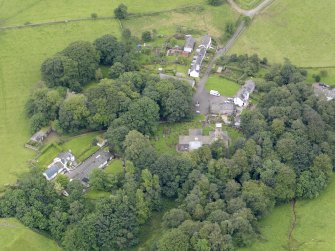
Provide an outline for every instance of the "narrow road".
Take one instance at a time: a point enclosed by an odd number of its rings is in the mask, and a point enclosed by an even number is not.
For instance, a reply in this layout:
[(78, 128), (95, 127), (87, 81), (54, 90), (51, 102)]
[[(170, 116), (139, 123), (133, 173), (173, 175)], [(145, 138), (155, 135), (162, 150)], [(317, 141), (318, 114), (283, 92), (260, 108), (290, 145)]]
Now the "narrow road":
[(227, 0), (228, 2), (232, 7), (234, 9), (239, 13), (245, 16), (251, 17), (251, 18), (255, 16), (256, 15), (267, 6), (271, 4), (274, 0), (264, 0), (263, 2), (253, 9), (249, 10), (245, 10), (241, 8), (236, 4), (234, 0)]
[(215, 55), (211, 61), (209, 63), (206, 71), (203, 76), (198, 83), (198, 84), (196, 92), (194, 96), (194, 101), (195, 103), (199, 102), (200, 104), (199, 108), (197, 109), (199, 110), (201, 114), (205, 114), (205, 115), (209, 113), (210, 105), (210, 99), (213, 98), (204, 88), (209, 76), (215, 62), (229, 50), (233, 45), (245, 28), (245, 23), (246, 22), (242, 21), (236, 30), (233, 36), (231, 37), (223, 48), (218, 49)]
[[(209, 76), (215, 62), (219, 58), (225, 54), (233, 45), (239, 37), (244, 30), (245, 30), (246, 26), (244, 21), (242, 21), (237, 28), (233, 35), (228, 41), (224, 47), (218, 49), (215, 55), (208, 65), (206, 72), (204, 74), (198, 83), (197, 89), (194, 95), (193, 99), (195, 104), (198, 103), (201, 105), (195, 109), (205, 115), (209, 114), (210, 108), (210, 99), (213, 98), (204, 88)], [(239, 7), (233, 0), (228, 0), (229, 4), (239, 13), (252, 18), (265, 8), (267, 6), (275, 0), (265, 0), (258, 6), (251, 10), (244, 10)]]

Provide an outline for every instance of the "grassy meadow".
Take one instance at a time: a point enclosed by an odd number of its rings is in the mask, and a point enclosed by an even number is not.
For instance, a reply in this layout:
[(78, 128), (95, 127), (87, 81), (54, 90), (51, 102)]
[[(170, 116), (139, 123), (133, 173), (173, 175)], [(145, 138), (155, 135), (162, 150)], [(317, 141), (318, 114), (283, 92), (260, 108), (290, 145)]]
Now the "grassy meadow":
[(60, 249), (55, 242), (40, 234), (36, 233), (23, 225), (17, 220), (13, 218), (9, 218), (7, 219), (0, 219), (0, 244), (1, 242), (0, 250), (5, 251), (16, 251), (20, 250), (41, 251), (47, 250), (50, 251), (60, 251)]
[(172, 1), (158, 0), (143, 0), (139, 1), (127, 0), (70, 0), (59, 0), (55, 1), (51, 0), (2, 0), (0, 3), (0, 25), (4, 26), (11, 25), (21, 25), (27, 22), (34, 23), (79, 18), (86, 17), (90, 17), (92, 13), (96, 13), (100, 16), (114, 16), (114, 10), (121, 2), (128, 6), (128, 12), (133, 13), (138, 13), (164, 11), (178, 8), (193, 5), (200, 5), (204, 4), (205, 0), (176, 0)]
[(213, 75), (209, 77), (208, 81), (205, 86), (205, 88), (207, 91), (214, 90), (219, 91), (219, 92), (222, 96), (226, 96), (230, 97), (234, 96), (241, 87), (241, 86), (234, 82), (226, 79), (217, 75)]
[(257, 16), (248, 29), (239, 39), (230, 52), (240, 54), (246, 53), (250, 54), (257, 53), (262, 57), (267, 57), (270, 63), (278, 63), (283, 62), (284, 58), (288, 58), (293, 63), (302, 67), (334, 67), (335, 49), (335, 34), (333, 31), (335, 28), (335, 15), (333, 14), (335, 9), (335, 1), (331, 0), (314, 1), (314, 0), (295, 1), (289, 0), (276, 0), (270, 6)]

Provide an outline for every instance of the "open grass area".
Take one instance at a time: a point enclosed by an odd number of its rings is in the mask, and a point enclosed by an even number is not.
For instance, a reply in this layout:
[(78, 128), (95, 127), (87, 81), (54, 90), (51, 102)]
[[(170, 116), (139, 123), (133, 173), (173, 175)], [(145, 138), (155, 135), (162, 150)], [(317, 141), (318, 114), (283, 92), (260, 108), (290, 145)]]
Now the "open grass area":
[(255, 8), (257, 6), (262, 2), (264, 1), (262, 0), (235, 0), (235, 1), (241, 8), (246, 10)]
[(331, 0), (314, 1), (314, 0), (295, 1), (289, 0), (275, 0), (270, 6), (257, 16), (248, 29), (238, 40), (230, 52), (240, 54), (246, 53), (251, 54), (256, 53), (263, 57), (267, 57), (270, 63), (278, 63), (283, 62), (284, 58), (288, 58), (294, 64), (304, 67), (332, 67), (335, 65), (334, 61), (335, 55), (335, 33), (333, 32), (335, 28), (335, 15), (333, 14), (335, 9), (335, 1)]
[(78, 161), (82, 161), (84, 160), (98, 150), (100, 148), (96, 145), (92, 145), (92, 141), (100, 134), (98, 132), (94, 132), (92, 133), (88, 133), (71, 138), (70, 140), (60, 146), (66, 151), (71, 150), (74, 155), (80, 160)]
[(122, 173), (123, 171), (123, 169), (122, 160), (118, 159), (114, 159), (116, 160), (111, 161), (107, 167), (106, 166), (105, 171), (106, 173), (116, 175), (114, 174)]
[(42, 251), (46, 250), (51, 251), (59, 251), (61, 250), (54, 241), (51, 240), (44, 236), (37, 233), (33, 231), (21, 224), (18, 220), (11, 218), (2, 218), (0, 221), (0, 242), (1, 244), (0, 249), (3, 251), (17, 251), (21, 250)]
[(288, 204), (275, 208), (274, 211), (260, 222), (262, 236), (261, 240), (257, 241), (250, 247), (238, 250), (241, 251), (263, 251), (274, 250), (283, 251), (287, 250), (302, 251), (331, 251), (335, 250), (335, 241), (334, 237), (335, 227), (334, 223), (335, 219), (334, 203), (335, 185), (335, 175), (333, 175), (332, 180), (327, 189), (317, 199), (302, 201), (298, 201), (296, 204), (297, 224), (293, 232), (293, 240), (290, 245), (291, 249), (288, 249), (288, 235), (292, 217), (292, 207)]
[(205, 88), (207, 91), (214, 90), (219, 91), (219, 92), (222, 96), (226, 96), (230, 97), (234, 96), (241, 87), (240, 85), (232, 81), (231, 81), (219, 76), (220, 75), (211, 75), (208, 80), (208, 81), (205, 86)]

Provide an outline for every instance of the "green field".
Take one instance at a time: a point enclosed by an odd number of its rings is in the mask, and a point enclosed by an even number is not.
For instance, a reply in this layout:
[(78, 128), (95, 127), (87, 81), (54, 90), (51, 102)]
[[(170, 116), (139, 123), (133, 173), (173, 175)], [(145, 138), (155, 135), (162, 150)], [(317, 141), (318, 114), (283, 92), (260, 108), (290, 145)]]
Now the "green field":
[(235, 96), (237, 92), (241, 87), (241, 86), (234, 82), (221, 77), (217, 75), (213, 75), (209, 77), (208, 81), (205, 86), (205, 88), (207, 91), (214, 90), (219, 91), (219, 92), (222, 96), (226, 96), (230, 97)]
[(335, 28), (335, 17), (334, 13), (335, 7), (335, 1), (331, 0), (314, 1), (314, 0), (295, 1), (289, 0), (275, 0), (267, 9), (257, 16), (248, 29), (239, 39), (232, 49), (231, 53), (241, 54), (246, 53), (250, 54), (257, 53), (262, 57), (267, 57), (270, 63), (274, 63), (283, 62), (284, 58), (288, 58), (294, 64), (305, 67), (334, 67), (335, 49), (335, 34), (333, 31)]
[(62, 20), (75, 18), (90, 17), (91, 13), (96, 13), (100, 16), (113, 16), (114, 14), (113, 10), (121, 3), (127, 4), (129, 13), (145, 13), (143, 12), (161, 11), (173, 9), (191, 5), (203, 4), (204, 0), (173, 0), (175, 1), (153, 0), (138, 1), (128, 0), (112, 0), (114, 1), (106, 0), (92, 1), (84, 0), (59, 0), (55, 1), (51, 0), (4, 0), (0, 2), (0, 17), (2, 26), (22, 24), (28, 21), (33, 23), (57, 20)]
[(40, 251), (48, 250), (49, 251), (59, 251), (61, 250), (54, 241), (51, 240), (42, 235), (38, 234), (21, 224), (18, 220), (11, 218), (4, 219), (0, 219), (0, 244), (1, 242), (0, 249), (2, 251), (17, 251), (21, 250)]
[(261, 228), (262, 238), (250, 247), (239, 250), (242, 251), (267, 251), (271, 250), (282, 251), (288, 250), (301, 251), (331, 251), (335, 250), (335, 241), (334, 237), (335, 227), (335, 217), (334, 204), (335, 200), (334, 196), (335, 192), (335, 175), (333, 175), (333, 179), (328, 188), (316, 199), (305, 201), (298, 201), (296, 204), (297, 224), (293, 232), (293, 240), (290, 244), (290, 249), (288, 249), (288, 235), (292, 218), (292, 209), (291, 205), (285, 205), (275, 208), (273, 212), (261, 222)]
[(235, 0), (235, 1), (242, 9), (246, 9), (246, 10), (254, 8), (260, 4), (260, 3), (264, 1), (262, 0)]

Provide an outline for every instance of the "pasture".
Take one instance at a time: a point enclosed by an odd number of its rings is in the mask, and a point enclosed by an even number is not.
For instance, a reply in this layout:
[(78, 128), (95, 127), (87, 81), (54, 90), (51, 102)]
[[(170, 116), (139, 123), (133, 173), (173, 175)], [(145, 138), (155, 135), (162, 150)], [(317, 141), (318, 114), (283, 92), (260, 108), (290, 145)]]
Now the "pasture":
[(230, 52), (240, 54), (246, 53), (251, 54), (256, 53), (261, 57), (267, 57), (270, 63), (280, 63), (284, 61), (284, 58), (288, 58), (292, 63), (302, 67), (334, 67), (335, 49), (335, 34), (333, 31), (335, 28), (335, 16), (333, 15), (335, 8), (335, 1), (331, 0), (316, 1), (310, 0), (299, 1), (285, 0), (275, 0), (272, 4), (256, 17), (245, 33), (241, 36)]
[(131, 0), (100, 0), (96, 1), (90, 0), (59, 0), (55, 1), (51, 0), (2, 0), (0, 6), (0, 23), (2, 26), (13, 25), (20, 25), (29, 22), (33, 23), (60, 20), (90, 17), (91, 13), (96, 13), (100, 16), (114, 16), (114, 10), (121, 2), (128, 6), (128, 12), (133, 13), (156, 12), (169, 10), (192, 5), (201, 5), (205, 2), (202, 0), (176, 0), (172, 1), (156, 0), (135, 1)]
[(61, 249), (57, 246), (56, 242), (53, 241), (44, 236), (37, 233), (31, 230), (23, 225), (17, 220), (13, 218), (8, 218), (4, 219), (0, 219), (0, 235), (1, 251), (16, 251), (21, 250), (42, 251), (46, 250), (51, 251), (60, 251)]
[(234, 96), (241, 87), (241, 86), (234, 82), (224, 78), (217, 75), (213, 75), (209, 77), (208, 81), (205, 86), (205, 89), (208, 91), (213, 90), (217, 90), (222, 96), (226, 96), (230, 97)]

